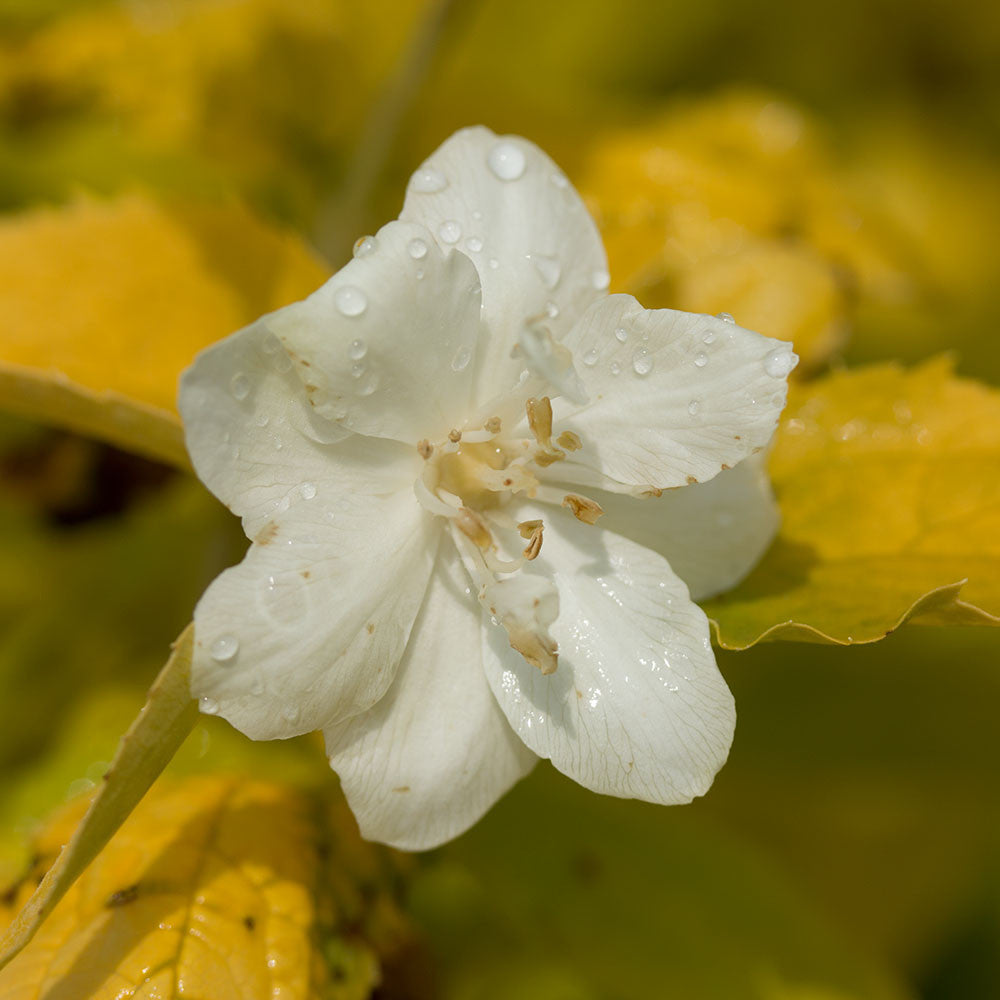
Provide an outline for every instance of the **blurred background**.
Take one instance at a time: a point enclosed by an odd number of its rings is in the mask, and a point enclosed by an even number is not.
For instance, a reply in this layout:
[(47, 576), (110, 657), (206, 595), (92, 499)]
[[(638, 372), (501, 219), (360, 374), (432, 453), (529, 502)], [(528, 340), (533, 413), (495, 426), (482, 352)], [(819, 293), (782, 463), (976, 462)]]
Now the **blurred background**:
[[(605, 235), (614, 290), (634, 292), (648, 305), (733, 314), (741, 324), (797, 343), (803, 380), (840, 366), (953, 352), (960, 372), (999, 386), (997, 235), (1000, 227), (1000, 6), (978, 0), (854, 0), (809, 6), (784, 0), (551, 1), (539, 0), (0, 0), (0, 303), (17, 302), (24, 288), (16, 263), (25, 233), (55, 226), (37, 260), (59, 256), (59, 220), (97, 220), (74, 237), (102, 267), (109, 288), (125, 280), (148, 245), (147, 271), (159, 265), (142, 227), (161, 217), (193, 234), (205, 263), (246, 288), (269, 280), (266, 262), (225, 241), (236, 214), (305, 240), (321, 273), (347, 261), (354, 240), (397, 215), (408, 175), (456, 127), (477, 123), (531, 137), (557, 160), (587, 200)], [(681, 810), (590, 797), (543, 765), (464, 838), (418, 863), (402, 895), (434, 971), (434, 993), (448, 997), (861, 999), (1000, 997), (1000, 809), (998, 805), (1000, 633), (909, 627), (874, 645), (849, 649), (777, 642), (719, 656), (740, 711), (733, 755), (707, 798)], [(232, 518), (187, 475), (92, 440), (12, 416), (0, 420), (0, 875), (23, 865), (28, 835), (52, 807), (94, 784), (203, 587), (246, 546)], [(308, 787), (329, 785), (321, 752), (310, 740), (255, 748), (210, 718), (201, 724), (175, 768), (178, 774), (242, 768)], [(166, 386), (141, 306), (105, 335), (138, 344), (135, 355)], [(12, 306), (0, 310), (0, 358), (24, 348), (3, 330)], [(114, 251), (123, 226), (133, 235), (129, 253)], [(423, 995), (413, 981), (381, 995)]]

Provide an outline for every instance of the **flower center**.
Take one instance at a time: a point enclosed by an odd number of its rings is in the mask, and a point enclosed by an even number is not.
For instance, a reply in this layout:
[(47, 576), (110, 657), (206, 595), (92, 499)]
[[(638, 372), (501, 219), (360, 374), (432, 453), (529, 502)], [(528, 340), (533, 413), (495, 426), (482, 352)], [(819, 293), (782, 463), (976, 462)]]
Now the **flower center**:
[[(538, 577), (518, 581), (511, 576), (539, 555), (543, 545), (544, 522), (538, 518), (517, 522), (506, 509), (517, 496), (562, 504), (584, 523), (594, 524), (603, 512), (596, 502), (574, 493), (566, 493), (545, 484), (545, 470), (583, 446), (577, 434), (564, 430), (553, 442), (552, 409), (548, 396), (526, 401), (526, 415), (531, 438), (504, 438), (500, 418), (492, 417), (479, 429), (451, 431), (446, 440), (435, 444), (422, 440), (417, 447), (426, 464), (414, 487), (418, 500), (432, 514), (450, 519), (453, 537), (479, 587), (479, 599), (495, 620), (506, 628), (512, 646), (530, 663), (546, 674), (557, 669), (557, 646), (546, 630), (558, 612), (558, 599), (552, 586), (549, 594), (539, 592)], [(496, 537), (519, 537), (520, 553), (512, 560), (501, 555)]]

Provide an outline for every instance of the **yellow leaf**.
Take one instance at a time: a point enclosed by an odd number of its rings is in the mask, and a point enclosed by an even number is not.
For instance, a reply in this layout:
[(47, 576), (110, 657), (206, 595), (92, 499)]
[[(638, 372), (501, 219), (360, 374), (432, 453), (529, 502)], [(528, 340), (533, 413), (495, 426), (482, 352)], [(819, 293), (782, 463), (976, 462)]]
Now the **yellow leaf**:
[(607, 247), (613, 284), (636, 295), (646, 304), (708, 313), (729, 312), (743, 325), (795, 343), (805, 371), (821, 366), (845, 338), (851, 313), (849, 294), (859, 272), (893, 273), (888, 253), (861, 228), (856, 206), (842, 193), (840, 179), (814, 127), (800, 110), (762, 94), (739, 91), (675, 108), (642, 125), (608, 133), (595, 142), (580, 177), (580, 185), (599, 222)]
[[(54, 912), (32, 944), (0, 974), (1, 1000), (159, 998), (193, 997), (208, 1000), (329, 1000), (357, 1000), (369, 996), (409, 932), (389, 893), (393, 863), (387, 853), (362, 842), (345, 809), (338, 809), (329, 826), (311, 798), (283, 786), (246, 779), (196, 778), (153, 792), (140, 806)], [(79, 806), (55, 820), (36, 846), (43, 859), (50, 857), (73, 829)], [(336, 892), (330, 892), (326, 865), (343, 872)], [(19, 900), (31, 889), (27, 885), (11, 893)]]
[(849, 644), (879, 640), (912, 616), (935, 622), (1000, 624), (1000, 393), (973, 381), (954, 377), (949, 359), (937, 359), (909, 372), (890, 364), (837, 373), (809, 386), (795, 387), (775, 442), (770, 468), (784, 519), (778, 539), (750, 577), (734, 590), (705, 604), (721, 646), (743, 649), (766, 637)]
[(190, 732), (198, 718), (197, 704), (190, 695), (190, 669), (193, 627), (189, 626), (177, 641), (173, 652), (151, 689), (147, 701), (136, 720), (124, 736), (101, 786), (75, 832), (8, 928), (0, 945), (0, 969), (7, 965), (32, 939), (42, 924), (92, 860), (96, 857), (127, 818)]
[(136, 195), (109, 202), (80, 201), (64, 210), (45, 209), (8, 218), (0, 226), (0, 397), (5, 408), (34, 419), (59, 424), (165, 461), (186, 465), (180, 424), (174, 404), (178, 375), (198, 350), (273, 309), (308, 294), (328, 276), (322, 264), (293, 236), (270, 229), (239, 207), (165, 207)]

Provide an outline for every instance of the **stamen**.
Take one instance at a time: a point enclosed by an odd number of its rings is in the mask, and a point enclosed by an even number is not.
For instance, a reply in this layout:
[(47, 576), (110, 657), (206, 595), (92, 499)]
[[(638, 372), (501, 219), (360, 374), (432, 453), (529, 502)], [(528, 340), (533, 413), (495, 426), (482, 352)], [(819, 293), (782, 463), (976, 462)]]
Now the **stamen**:
[(449, 431), (448, 437), (450, 441), (457, 444), (462, 440), (462, 431), (455, 429)]
[(529, 398), (526, 403), (526, 413), (532, 434), (543, 448), (550, 448), (551, 440), (553, 413), (549, 397), (544, 396), (540, 398)]
[(455, 518), (455, 522), (458, 527), (481, 551), (485, 552), (493, 548), (493, 540), (488, 528), (480, 516), (468, 508), (463, 506)]
[(540, 519), (522, 522), (518, 526), (521, 536), (528, 539), (528, 544), (523, 550), (523, 557), (529, 561), (536, 559), (541, 549), (543, 540), (543, 523)]
[(569, 508), (576, 518), (585, 523), (592, 525), (604, 514), (603, 508), (594, 501), (577, 494), (566, 494), (563, 499), (562, 506)]
[(575, 451), (582, 448), (582, 442), (578, 435), (571, 431), (565, 430), (557, 437), (557, 442), (560, 446), (568, 451)]
[(484, 422), (484, 429), (494, 436), (500, 432), (502, 425), (501, 418), (497, 416), (493, 416)]
[(433, 454), (434, 448), (427, 439), (422, 439), (417, 445), (417, 450), (418, 452), (424, 460), (428, 460), (431, 456)]

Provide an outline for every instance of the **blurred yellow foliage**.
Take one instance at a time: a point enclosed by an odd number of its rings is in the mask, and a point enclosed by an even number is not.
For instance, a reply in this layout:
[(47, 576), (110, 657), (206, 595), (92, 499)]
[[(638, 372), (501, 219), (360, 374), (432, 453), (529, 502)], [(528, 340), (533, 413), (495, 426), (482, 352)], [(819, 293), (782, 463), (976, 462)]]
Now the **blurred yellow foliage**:
[[(141, 803), (107, 848), (68, 893), (27, 949), (0, 973), (1, 1000), (148, 998), (198, 997), (207, 1000), (255, 1000), (279, 996), (294, 1000), (362, 1000), (380, 982), (382, 958), (405, 946), (409, 932), (384, 883), (389, 874), (384, 852), (361, 842), (346, 807), (336, 804), (325, 813), (305, 796), (282, 786), (247, 779), (194, 778), (155, 791)], [(35, 869), (4, 897), (0, 923), (29, 896), (36, 880), (71, 834), (85, 805), (85, 799), (65, 809), (38, 839)], [(326, 867), (341, 873), (331, 880)]]
[(913, 614), (938, 622), (1000, 624), (1000, 392), (972, 381), (953, 377), (950, 361), (941, 358), (908, 372), (893, 364), (835, 373), (809, 386), (795, 389), (776, 437), (770, 468), (784, 518), (779, 537), (750, 577), (733, 591), (708, 603), (705, 611), (716, 621), (719, 641), (727, 648), (744, 648), (766, 637), (845, 643), (879, 640)]
[(326, 269), (297, 238), (269, 227), (238, 206), (165, 207), (135, 194), (109, 203), (82, 200), (64, 209), (43, 209), (6, 219), (0, 225), (0, 386), (5, 408), (33, 418), (69, 427), (180, 465), (186, 461), (174, 404), (178, 376), (197, 351), (269, 311), (308, 294), (326, 279)]
[(901, 280), (891, 256), (843, 186), (842, 180), (813, 123), (796, 107), (755, 92), (737, 91), (675, 108), (644, 124), (603, 134), (591, 149), (578, 180), (605, 237), (614, 288), (635, 294), (647, 305), (710, 313), (731, 312), (740, 324), (795, 343), (805, 373), (820, 366), (845, 339), (851, 315), (851, 295), (860, 283), (880, 290)]

